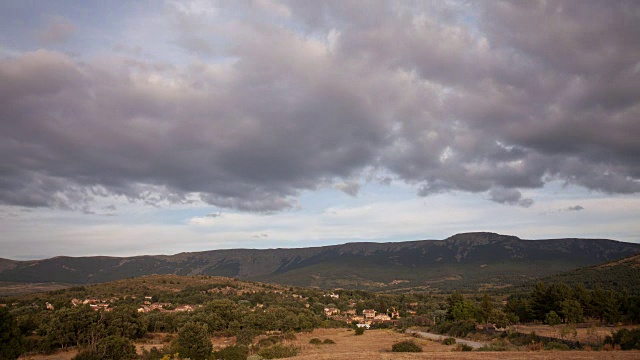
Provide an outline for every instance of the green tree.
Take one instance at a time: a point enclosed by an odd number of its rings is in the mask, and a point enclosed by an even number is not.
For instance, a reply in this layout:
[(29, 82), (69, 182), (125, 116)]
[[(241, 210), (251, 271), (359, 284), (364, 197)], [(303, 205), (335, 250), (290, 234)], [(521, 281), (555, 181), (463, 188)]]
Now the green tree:
[(78, 306), (70, 308), (64, 308), (55, 311), (48, 323), (44, 326), (45, 340), (52, 347), (58, 346), (62, 348), (69, 346), (94, 346), (99, 340), (105, 336), (104, 328), (103, 313), (94, 311), (88, 306)]
[(583, 322), (583, 309), (580, 303), (577, 300), (567, 299), (561, 303), (561, 313), (566, 322), (571, 323)]
[(478, 316), (480, 321), (484, 322), (488, 322), (490, 319), (494, 308), (492, 300), (487, 293), (485, 293), (482, 298), (478, 309)]
[(212, 345), (208, 333), (208, 329), (206, 324), (190, 322), (181, 327), (176, 338), (172, 344), (172, 352), (179, 353), (183, 358), (200, 359), (206, 359), (211, 355), (212, 349)]
[(147, 331), (148, 321), (144, 321), (135, 307), (131, 306), (119, 306), (112, 311), (104, 314), (107, 326), (106, 329), (107, 334), (119, 336), (131, 339), (137, 339), (142, 337)]
[(557, 325), (561, 323), (561, 319), (558, 314), (554, 311), (552, 310), (546, 315), (545, 319), (545, 323), (546, 323), (549, 325), (553, 326)]
[(119, 336), (107, 336), (99, 341), (96, 347), (96, 353), (104, 360), (132, 360), (138, 358), (135, 347), (129, 339)]
[(462, 320), (470, 320), (475, 318), (476, 310), (475, 306), (471, 300), (465, 300), (462, 302), (457, 303), (453, 307), (449, 309), (449, 318), (455, 321)]
[(13, 315), (4, 307), (0, 309), (0, 359), (16, 359), (21, 355), (23, 348), (23, 336), (20, 330), (17, 322)]
[(537, 282), (531, 294), (530, 299), (530, 307), (534, 318), (540, 320), (544, 319), (546, 314), (548, 314), (552, 309), (549, 300), (547, 296), (547, 288), (545, 284), (541, 282)]

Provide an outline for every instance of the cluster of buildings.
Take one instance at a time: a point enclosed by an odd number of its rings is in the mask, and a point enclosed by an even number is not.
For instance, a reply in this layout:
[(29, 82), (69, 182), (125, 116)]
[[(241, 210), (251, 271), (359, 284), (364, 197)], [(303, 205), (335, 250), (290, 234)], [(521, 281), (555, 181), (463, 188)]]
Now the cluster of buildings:
[(100, 310), (107, 311), (111, 311), (113, 308), (109, 305), (119, 299), (117, 298), (113, 298), (104, 300), (94, 299), (88, 299), (82, 300), (75, 298), (71, 300), (72, 306), (86, 305), (88, 304), (92, 310), (96, 311)]
[(373, 309), (364, 309), (360, 317), (355, 309), (350, 309), (343, 312), (336, 308), (332, 307), (328, 307), (323, 310), (325, 315), (335, 320), (344, 321), (349, 323), (356, 321), (359, 327), (369, 327), (371, 324), (383, 322), (394, 322), (395, 320), (400, 318), (400, 314), (395, 308), (391, 309), (387, 309), (387, 313), (380, 313)]

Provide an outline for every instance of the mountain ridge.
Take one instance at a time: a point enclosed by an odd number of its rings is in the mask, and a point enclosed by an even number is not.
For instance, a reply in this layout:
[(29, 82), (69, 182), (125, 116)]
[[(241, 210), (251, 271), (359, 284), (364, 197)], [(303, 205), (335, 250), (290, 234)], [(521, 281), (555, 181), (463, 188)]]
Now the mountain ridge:
[(550, 275), (582, 266), (587, 266), (617, 259), (640, 252), (640, 244), (628, 243), (606, 239), (579, 239), (575, 238), (532, 240), (524, 240), (512, 235), (503, 235), (487, 232), (474, 232), (453, 235), (443, 240), (418, 240), (402, 242), (362, 242), (303, 248), (247, 249), (228, 249), (178, 253), (174, 255), (144, 255), (128, 257), (95, 256), (91, 257), (68, 257), (62, 256), (40, 260), (17, 261), (0, 258), (0, 281), (87, 283), (94, 283), (150, 274), (213, 275), (302, 286), (339, 287), (392, 291), (402, 288), (409, 288), (422, 291), (475, 290), (489, 286), (509, 286), (523, 281)]

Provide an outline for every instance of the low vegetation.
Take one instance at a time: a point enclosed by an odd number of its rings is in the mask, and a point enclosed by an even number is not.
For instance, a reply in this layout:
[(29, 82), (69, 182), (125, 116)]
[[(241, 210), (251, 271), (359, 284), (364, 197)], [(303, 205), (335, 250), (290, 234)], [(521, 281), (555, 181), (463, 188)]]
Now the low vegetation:
[(410, 341), (404, 341), (393, 344), (392, 348), (392, 352), (422, 352), (422, 348), (417, 344), (413, 341), (408, 340)]
[(449, 337), (450, 338), (445, 338), (442, 342), (443, 345), (452, 345), (456, 344), (456, 342), (455, 338)]

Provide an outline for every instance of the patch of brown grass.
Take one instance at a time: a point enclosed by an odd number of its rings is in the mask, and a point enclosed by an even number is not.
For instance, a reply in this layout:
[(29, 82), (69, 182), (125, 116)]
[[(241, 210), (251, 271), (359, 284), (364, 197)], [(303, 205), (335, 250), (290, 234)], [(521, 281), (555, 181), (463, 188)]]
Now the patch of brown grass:
[[(532, 351), (482, 352), (452, 352), (453, 346), (445, 346), (433, 341), (418, 339), (414, 339), (423, 349), (423, 353), (394, 353), (390, 351), (393, 343), (411, 338), (409, 336), (388, 330), (367, 330), (363, 336), (355, 336), (353, 331), (345, 329), (318, 329), (311, 333), (297, 334), (297, 340), (291, 343), (300, 348), (299, 355), (290, 359), (305, 360), (362, 360), (377, 359), (394, 360), (427, 359), (485, 360), (492, 359), (551, 360), (578, 360), (597, 359), (628, 360), (640, 358), (640, 351), (621, 351), (605, 352), (583, 351)], [(317, 346), (309, 344), (310, 338), (329, 338), (335, 341), (336, 345), (326, 346)]]

